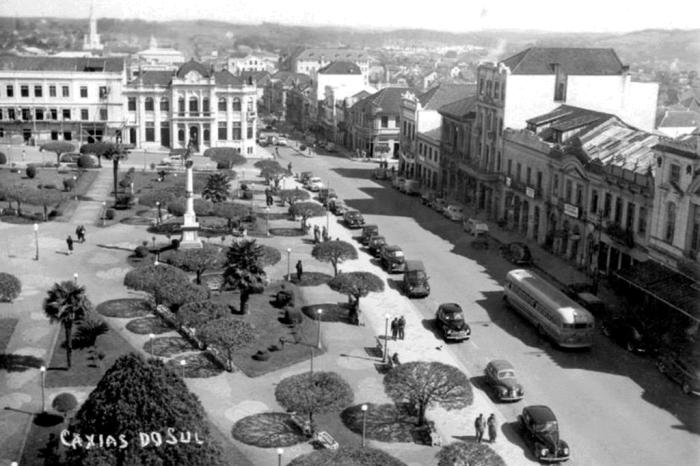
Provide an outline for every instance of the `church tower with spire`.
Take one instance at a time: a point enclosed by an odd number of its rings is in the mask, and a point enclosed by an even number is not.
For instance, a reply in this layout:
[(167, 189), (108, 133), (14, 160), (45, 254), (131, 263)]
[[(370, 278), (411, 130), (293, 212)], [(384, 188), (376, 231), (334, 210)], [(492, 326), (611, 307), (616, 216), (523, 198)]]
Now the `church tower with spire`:
[(89, 29), (89, 33), (84, 36), (83, 50), (103, 50), (103, 46), (100, 40), (100, 36), (97, 32), (97, 21), (94, 12), (94, 2), (92, 2), (90, 8)]

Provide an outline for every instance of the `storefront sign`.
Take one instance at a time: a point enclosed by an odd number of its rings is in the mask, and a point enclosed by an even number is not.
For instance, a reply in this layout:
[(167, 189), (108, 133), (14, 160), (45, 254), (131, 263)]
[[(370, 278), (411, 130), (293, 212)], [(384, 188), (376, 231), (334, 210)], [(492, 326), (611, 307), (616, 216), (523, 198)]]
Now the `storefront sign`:
[(535, 189), (531, 187), (526, 187), (525, 193), (527, 197), (534, 198), (535, 196)]
[(571, 217), (578, 218), (579, 216), (579, 210), (578, 206), (570, 205), (572, 204), (565, 203), (564, 206), (564, 214)]

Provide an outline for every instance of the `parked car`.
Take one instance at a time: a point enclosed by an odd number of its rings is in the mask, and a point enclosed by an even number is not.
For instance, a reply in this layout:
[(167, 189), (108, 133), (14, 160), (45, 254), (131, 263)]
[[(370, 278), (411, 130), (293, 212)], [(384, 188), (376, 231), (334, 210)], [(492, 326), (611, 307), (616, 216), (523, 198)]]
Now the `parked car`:
[(288, 146), (288, 140), (284, 137), (278, 136), (276, 139), (276, 145), (279, 146)]
[(403, 287), (404, 291), (409, 298), (418, 297), (427, 297), (430, 293), (430, 286), (428, 280), (429, 279), (422, 261), (416, 260), (407, 260), (404, 271), (403, 282)]
[(488, 235), (489, 231), (488, 225), (484, 222), (477, 219), (471, 218), (463, 220), (463, 229), (468, 233), (476, 237), (484, 235)]
[(169, 166), (178, 165), (180, 164), (182, 160), (180, 156), (174, 155), (170, 155), (172, 156), (165, 157), (161, 159), (160, 164)]
[(377, 257), (383, 247), (387, 244), (384, 236), (376, 235), (369, 238), (368, 247), (369, 251), (372, 256)]
[(411, 195), (420, 195), (420, 181), (411, 179), (406, 179), (403, 184), (399, 188), (400, 191), (406, 194)]
[(522, 385), (518, 383), (515, 374), (515, 370), (512, 364), (505, 360), (494, 360), (489, 362), (484, 371), (487, 383), (493, 391), (496, 398), (500, 401), (517, 401), (523, 398), (524, 392)]
[(359, 228), (363, 226), (365, 222), (363, 217), (359, 211), (353, 210), (345, 212), (343, 221), (348, 228)]
[(446, 207), (448, 206), (447, 201), (441, 198), (437, 198), (433, 200), (433, 201), (430, 205), (431, 208), (440, 213), (443, 213)]
[(440, 304), (436, 312), (436, 320), (437, 326), (445, 340), (453, 340), (460, 341), (469, 339), (471, 335), (471, 331), (470, 326), (465, 322), (464, 315), (462, 308), (456, 303), (444, 303)]
[(71, 153), (65, 153), (61, 155), (59, 159), (60, 163), (77, 163), (80, 158), (81, 154), (79, 153), (73, 152), (69, 152)]
[(599, 317), (603, 317), (607, 316), (607, 308), (604, 301), (597, 296), (596, 296), (593, 284), (586, 282), (576, 282), (566, 286), (563, 291), (570, 297), (596, 316)]
[(376, 179), (377, 180), (385, 180), (389, 178), (389, 172), (387, 169), (383, 168), (377, 168), (372, 171), (372, 178)]
[(299, 181), (305, 186), (307, 185), (309, 179), (313, 177), (313, 173), (310, 171), (306, 171), (301, 173), (299, 177)]
[(641, 322), (634, 319), (623, 317), (615, 317), (602, 320), (600, 327), (603, 334), (609, 337), (626, 349), (631, 352), (642, 353), (646, 353), (650, 352), (654, 345), (651, 344), (649, 337), (645, 335), (644, 328)]
[(377, 225), (371, 224), (373, 225), (363, 225), (360, 240), (360, 244), (367, 245), (371, 237), (378, 234), (379, 230)]
[(528, 246), (521, 242), (512, 242), (501, 247), (501, 253), (505, 259), (514, 264), (520, 266), (529, 266), (533, 264), (533, 259)]
[(557, 420), (553, 412), (549, 407), (542, 405), (526, 406), (518, 418), (522, 429), (525, 440), (529, 444), (536, 459), (541, 462), (560, 462), (568, 460), (570, 456), (569, 444), (560, 438), (559, 428)]
[(463, 221), (463, 208), (460, 206), (452, 204), (447, 206), (443, 212), (446, 217), (453, 221)]
[(328, 206), (328, 202), (332, 199), (337, 198), (337, 194), (335, 192), (332, 188), (324, 188), (322, 187), (318, 192), (318, 199), (324, 206)]
[(318, 192), (325, 187), (324, 186), (324, 185), (321, 178), (319, 177), (312, 177), (308, 180), (307, 185), (308, 189), (313, 192)]
[(406, 179), (402, 177), (397, 176), (392, 179), (392, 186), (400, 191), (402, 190), (402, 188), (405, 183)]
[(657, 367), (660, 372), (666, 375), (680, 385), (685, 394), (689, 394), (700, 395), (700, 365), (696, 358), (688, 357), (683, 357), (677, 353), (669, 352), (660, 355), (657, 360)]
[(337, 216), (344, 215), (349, 209), (345, 203), (341, 200), (337, 198), (331, 198), (328, 202), (329, 209), (333, 214)]
[(421, 201), (423, 205), (430, 205), (434, 200), (437, 196), (435, 192), (430, 190), (424, 190), (421, 194)]
[(388, 273), (403, 272), (405, 267), (405, 257), (401, 247), (394, 245), (385, 245), (380, 252), (380, 261), (381, 265)]

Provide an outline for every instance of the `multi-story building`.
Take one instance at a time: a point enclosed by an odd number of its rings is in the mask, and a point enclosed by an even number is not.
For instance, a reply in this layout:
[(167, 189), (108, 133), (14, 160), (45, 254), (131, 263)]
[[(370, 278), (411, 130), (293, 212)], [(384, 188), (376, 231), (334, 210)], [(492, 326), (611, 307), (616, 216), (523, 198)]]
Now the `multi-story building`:
[(335, 113), (337, 121), (336, 126), (337, 126), (336, 141), (343, 146), (348, 148), (352, 147), (352, 118), (351, 109), (356, 103), (373, 94), (365, 90), (363, 90), (342, 100), (335, 99), (336, 104)]
[(123, 58), (89, 58), (2, 56), (0, 60), (0, 140), (15, 143), (23, 142), (72, 141), (80, 144), (114, 136), (116, 130), (121, 128), (124, 122), (123, 105), (123, 88), (126, 82), (125, 62)]
[(442, 106), (459, 100), (474, 93), (474, 86), (450, 84), (441, 84), (425, 92), (418, 94), (409, 90), (402, 96), (401, 109), (401, 149), (399, 153), (399, 172), (411, 178), (419, 176), (422, 170), (416, 170), (418, 147), (416, 141), (416, 134), (421, 133), (426, 134), (433, 130), (440, 128), (442, 119), (438, 111)]
[(238, 76), (246, 83), (252, 82), (256, 86), (257, 92), (258, 112), (261, 114), (266, 113), (270, 113), (270, 108), (267, 101), (265, 99), (265, 90), (268, 86), (271, 78), (269, 73), (265, 71), (243, 71)]
[(185, 55), (180, 51), (170, 47), (160, 47), (155, 37), (151, 36), (148, 48), (137, 52), (133, 55), (130, 64), (130, 77), (137, 77), (139, 73), (147, 71), (175, 71), (185, 63)]
[(270, 113), (280, 121), (286, 121), (288, 104), (287, 103), (288, 94), (297, 83), (311, 81), (307, 75), (299, 73), (295, 73), (287, 71), (279, 71), (272, 75), (265, 88), (263, 94), (263, 99), (266, 103), (266, 107)]
[(166, 71), (153, 71), (145, 72), (135, 80), (130, 82), (124, 90), (127, 108), (126, 115), (124, 142), (133, 144), (139, 148), (182, 148), (191, 143), (199, 151), (212, 147), (232, 147), (247, 155), (254, 155), (257, 122), (256, 101), (257, 88), (251, 81), (244, 81), (227, 71), (214, 71), (197, 62), (191, 60), (183, 65), (174, 73)]
[(505, 129), (504, 166), (505, 185), (501, 212), (506, 226), (543, 245), (554, 253), (595, 274), (597, 270), (606, 273), (646, 259), (654, 186), (655, 161), (652, 149), (659, 137), (627, 125), (614, 115), (563, 105), (553, 111), (528, 120), (526, 129)]
[(352, 106), (349, 113), (350, 118), (346, 122), (350, 126), (351, 140), (351, 149), (363, 153), (368, 157), (398, 158), (400, 146), (400, 121), (402, 96), (409, 89), (400, 87), (387, 87), (359, 101)]
[(416, 176), (420, 181), (421, 185), (432, 190), (437, 190), (440, 185), (440, 155), (441, 135), (442, 129), (439, 127), (423, 132), (418, 132), (416, 136)]
[(328, 65), (318, 70), (316, 74), (315, 87), (317, 100), (323, 100), (326, 95), (326, 89), (330, 87), (337, 99), (343, 99), (354, 94), (367, 87), (366, 82), (358, 65), (354, 63), (346, 61), (330, 62)]
[(237, 76), (243, 72), (260, 72), (275, 73), (279, 57), (275, 54), (264, 51), (257, 51), (250, 53), (237, 53), (230, 56), (227, 61), (227, 69)]
[(364, 85), (369, 85), (369, 71), (371, 59), (367, 52), (361, 50), (345, 48), (303, 48), (295, 51), (287, 58), (289, 71), (297, 73), (303, 73), (309, 75), (314, 79), (317, 72), (331, 63), (341, 61), (354, 63), (359, 67), (364, 80)]
[(307, 75), (300, 75), (305, 77), (295, 80), (292, 85), (287, 91), (286, 101), (287, 105), (286, 112), (286, 121), (290, 123), (303, 132), (309, 131), (316, 131), (318, 124), (318, 102), (313, 81)]

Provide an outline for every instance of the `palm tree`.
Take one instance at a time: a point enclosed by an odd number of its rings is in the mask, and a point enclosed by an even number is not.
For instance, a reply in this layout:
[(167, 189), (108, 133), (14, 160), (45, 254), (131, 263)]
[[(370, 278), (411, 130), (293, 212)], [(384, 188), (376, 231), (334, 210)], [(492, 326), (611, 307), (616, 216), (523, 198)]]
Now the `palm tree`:
[(240, 293), (240, 306), (239, 310), (241, 314), (246, 314), (248, 309), (248, 302), (251, 294), (257, 291), (260, 292), (264, 286), (266, 274), (261, 264), (261, 260), (263, 256), (263, 249), (261, 245), (256, 244), (255, 240), (250, 241), (243, 241), (238, 244), (234, 242), (228, 251), (226, 259), (226, 264), (223, 276), (225, 283), (237, 289)]
[(229, 196), (229, 188), (230, 178), (224, 174), (220, 173), (216, 173), (209, 176), (207, 183), (202, 192), (202, 197), (215, 203), (220, 203), (226, 201)]
[(122, 144), (118, 143), (106, 143), (107, 147), (103, 153), (103, 156), (107, 159), (111, 159), (113, 164), (113, 185), (115, 201), (118, 199), (118, 173), (120, 161), (128, 157), (128, 152)]
[(43, 308), (45, 313), (52, 323), (57, 322), (63, 326), (65, 333), (65, 342), (67, 362), (68, 369), (71, 367), (72, 337), (72, 329), (74, 324), (83, 320), (93, 307), (86, 295), (84, 286), (80, 286), (71, 281), (64, 281), (60, 283), (55, 283), (48, 292), (44, 302)]

